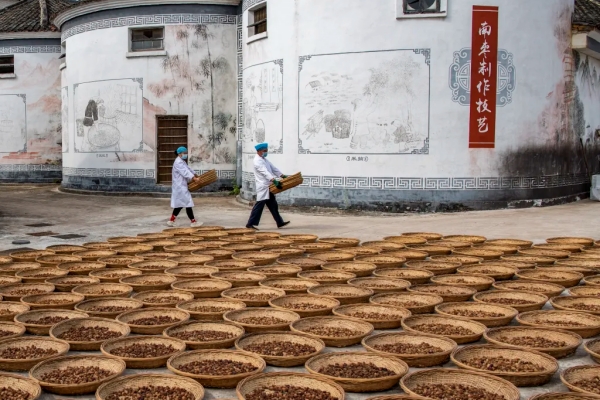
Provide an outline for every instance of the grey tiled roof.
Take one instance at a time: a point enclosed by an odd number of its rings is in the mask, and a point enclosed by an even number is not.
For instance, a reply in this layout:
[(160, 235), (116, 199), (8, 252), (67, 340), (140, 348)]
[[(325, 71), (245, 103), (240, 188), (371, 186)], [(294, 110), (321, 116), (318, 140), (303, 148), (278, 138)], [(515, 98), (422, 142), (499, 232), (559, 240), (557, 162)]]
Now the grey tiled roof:
[(600, 27), (600, 0), (575, 0), (575, 10), (573, 16), (573, 24), (580, 25), (584, 25), (596, 27)]
[(22, 0), (17, 3), (0, 10), (0, 32), (57, 32), (60, 30), (51, 23), (54, 17), (61, 12), (70, 7), (73, 3), (67, 0), (46, 0), (48, 11), (48, 26), (42, 27), (40, 19), (40, 5), (39, 0)]

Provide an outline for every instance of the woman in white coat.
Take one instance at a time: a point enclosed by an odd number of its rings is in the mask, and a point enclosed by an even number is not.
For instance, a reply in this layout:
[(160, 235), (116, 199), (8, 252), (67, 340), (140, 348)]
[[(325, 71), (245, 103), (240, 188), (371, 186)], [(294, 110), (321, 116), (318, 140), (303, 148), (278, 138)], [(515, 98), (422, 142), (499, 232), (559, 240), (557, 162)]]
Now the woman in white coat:
[(175, 226), (176, 219), (183, 207), (186, 208), (186, 212), (191, 222), (191, 227), (201, 226), (203, 224), (196, 221), (193, 212), (194, 205), (191, 194), (188, 188), (188, 182), (198, 180), (193, 170), (188, 165), (186, 161), (188, 157), (188, 150), (184, 147), (179, 147), (176, 151), (177, 157), (173, 165), (172, 174), (172, 188), (171, 205), (173, 212), (171, 217), (167, 224), (169, 226)]

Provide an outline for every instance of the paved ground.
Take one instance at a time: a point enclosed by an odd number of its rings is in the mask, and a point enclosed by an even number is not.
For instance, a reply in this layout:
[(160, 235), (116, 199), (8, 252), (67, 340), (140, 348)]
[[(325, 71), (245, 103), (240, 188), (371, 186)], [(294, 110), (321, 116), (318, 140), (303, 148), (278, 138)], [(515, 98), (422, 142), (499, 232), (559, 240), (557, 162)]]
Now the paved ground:
[[(104, 240), (112, 236), (132, 235), (162, 230), (170, 214), (169, 201), (165, 199), (84, 196), (60, 193), (56, 187), (42, 186), (0, 186), (0, 251), (15, 248), (11, 241), (24, 238), (32, 242), (26, 247), (43, 248), (51, 244), (70, 243), (78, 244), (91, 241)], [(368, 213), (352, 214), (336, 211), (310, 210), (283, 210), (284, 217), (292, 222), (285, 232), (314, 233), (322, 237), (331, 236), (343, 236), (371, 240), (408, 231), (431, 231), (446, 234), (479, 234), (490, 238), (513, 237), (542, 242), (545, 238), (553, 236), (588, 236), (600, 239), (600, 203), (584, 201), (578, 203), (548, 208), (470, 212), (457, 214), (397, 215)], [(249, 212), (249, 208), (236, 202), (232, 197), (215, 198), (215, 197), (196, 199), (195, 211), (198, 219), (206, 224), (233, 227), (245, 225)], [(523, 400), (540, 392), (565, 391), (556, 374), (550, 384), (537, 388), (525, 388), (521, 390)], [(593, 362), (580, 347), (578, 354), (560, 361), (560, 370), (573, 365)], [(48, 231), (56, 234), (78, 234), (86, 237), (64, 240), (48, 236), (34, 237), (27, 234)], [(234, 390), (215, 390), (209, 389), (205, 398), (235, 398)], [(91, 399), (95, 396), (70, 397), (46, 395), (42, 399)], [(275, 229), (274, 223), (266, 211), (262, 229)], [(348, 400), (365, 399), (372, 395), (348, 394)], [(25, 225), (46, 223), (52, 226), (34, 228)], [(356, 347), (336, 350), (350, 351), (360, 349)], [(399, 389), (388, 393), (399, 393)]]

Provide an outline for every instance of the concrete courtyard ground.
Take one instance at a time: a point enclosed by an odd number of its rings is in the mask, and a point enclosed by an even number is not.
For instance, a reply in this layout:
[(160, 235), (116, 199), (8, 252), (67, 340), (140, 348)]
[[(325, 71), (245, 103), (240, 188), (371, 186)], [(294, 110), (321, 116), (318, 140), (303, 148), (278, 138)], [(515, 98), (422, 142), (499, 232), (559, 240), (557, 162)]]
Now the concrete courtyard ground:
[[(140, 233), (161, 231), (170, 215), (169, 200), (152, 198), (88, 196), (62, 193), (54, 186), (4, 186), (0, 187), (0, 252), (20, 247), (40, 249), (53, 244), (70, 243), (77, 244), (93, 241), (101, 241), (113, 236), (136, 235)], [(284, 218), (293, 222), (281, 233), (313, 233), (323, 237), (354, 237), (366, 241), (410, 231), (430, 231), (445, 234), (477, 234), (492, 238), (519, 238), (542, 242), (549, 236), (588, 236), (600, 239), (600, 203), (582, 201), (577, 203), (554, 207), (471, 212), (452, 214), (402, 214), (350, 213), (334, 210), (306, 210), (282, 209)], [(206, 197), (195, 199), (197, 219), (208, 225), (219, 225), (227, 227), (245, 226), (250, 210), (248, 206), (240, 204), (232, 197)], [(556, 373), (551, 383), (539, 388), (521, 388), (522, 400), (534, 394), (553, 391), (566, 391)], [(574, 365), (594, 363), (581, 347), (576, 355), (560, 361), (560, 370)], [(207, 389), (206, 399), (223, 398), (235, 398), (235, 391)], [(266, 209), (260, 229), (269, 230), (277, 228)], [(71, 234), (85, 236), (66, 240), (48, 236), (29, 236), (39, 232), (56, 235)], [(75, 399), (92, 400), (94, 395), (75, 397), (47, 395), (42, 400)], [(376, 394), (348, 394), (348, 400), (365, 399)], [(11, 243), (19, 238), (32, 242), (24, 246), (16, 246)], [(342, 349), (327, 349), (327, 351), (360, 351), (360, 346)], [(183, 211), (178, 225), (187, 226), (187, 219)], [(50, 224), (44, 227), (27, 227), (39, 223)], [(157, 371), (128, 370), (127, 373)], [(400, 393), (399, 388), (385, 394)], [(159, 372), (169, 373), (165, 368)], [(270, 367), (266, 371), (278, 370)]]

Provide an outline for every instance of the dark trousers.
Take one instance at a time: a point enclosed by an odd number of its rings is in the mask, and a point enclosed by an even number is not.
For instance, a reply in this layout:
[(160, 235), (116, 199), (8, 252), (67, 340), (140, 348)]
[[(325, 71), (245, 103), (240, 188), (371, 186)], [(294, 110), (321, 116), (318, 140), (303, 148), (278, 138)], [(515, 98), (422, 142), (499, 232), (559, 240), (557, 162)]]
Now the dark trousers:
[(265, 206), (266, 205), (273, 217), (278, 227), (282, 226), (285, 223), (279, 213), (278, 206), (275, 196), (271, 192), (270, 194), (269, 199), (256, 202), (253, 208), (247, 226), (258, 226)]
[[(188, 207), (187, 209), (186, 207), (186, 213), (190, 220), (194, 220), (195, 219), (194, 216), (193, 209)], [(176, 208), (173, 210), (173, 214), (176, 218), (177, 217), (182, 209), (183, 208)]]

